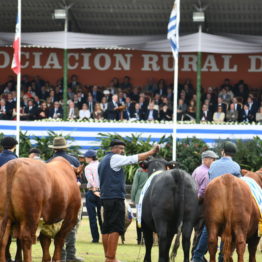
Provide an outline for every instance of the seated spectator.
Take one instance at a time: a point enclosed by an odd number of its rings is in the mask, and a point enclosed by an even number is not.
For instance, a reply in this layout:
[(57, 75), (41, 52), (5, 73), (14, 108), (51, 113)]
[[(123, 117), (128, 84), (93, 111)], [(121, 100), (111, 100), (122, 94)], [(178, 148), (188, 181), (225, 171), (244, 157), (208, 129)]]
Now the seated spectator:
[(103, 111), (103, 115), (105, 119), (106, 117), (107, 119), (106, 114), (108, 107), (107, 97), (105, 96), (103, 96), (101, 100), (100, 106), (102, 111)]
[(212, 121), (213, 117), (212, 112), (208, 110), (207, 104), (206, 106), (205, 103), (202, 107), (202, 111), (200, 116), (200, 120), (205, 122), (210, 121)]
[(79, 116), (79, 111), (77, 107), (76, 107), (74, 102), (72, 101), (69, 102), (68, 111), (68, 119), (77, 119)]
[(196, 116), (196, 112), (195, 108), (193, 108), (190, 104), (187, 109), (187, 111), (184, 115), (182, 119), (182, 121), (195, 121)]
[(239, 118), (239, 113), (237, 109), (235, 108), (235, 104), (233, 103), (231, 103), (229, 109), (226, 113), (226, 121), (231, 122), (237, 122)]
[(12, 111), (14, 107), (15, 108), (16, 106), (16, 102), (13, 98), (13, 94), (12, 93), (8, 93), (7, 96), (6, 105), (9, 110)]
[(103, 95), (102, 94), (98, 89), (98, 86), (94, 85), (91, 92), (93, 99), (93, 100), (96, 104), (97, 102), (100, 103)]
[(95, 106), (92, 116), (93, 118), (98, 120), (103, 119), (103, 112), (99, 103), (96, 103)]
[(38, 119), (44, 119), (48, 118), (49, 114), (49, 110), (47, 106), (47, 103), (46, 102), (42, 102), (39, 109), (38, 110), (36, 117)]
[(218, 111), (218, 107), (221, 106), (222, 106), (222, 110), (225, 114), (227, 110), (227, 104), (225, 103), (224, 102), (222, 98), (220, 97), (217, 98), (217, 103), (215, 107), (215, 111)]
[(256, 113), (258, 110), (259, 106), (256, 100), (254, 100), (254, 98), (252, 94), (250, 94), (247, 99), (247, 103), (249, 106), (249, 111), (251, 119), (252, 122), (253, 120), (254, 122)]
[(261, 125), (262, 123), (262, 106), (260, 106), (259, 110), (256, 114), (256, 122), (260, 123)]
[(164, 79), (160, 79), (158, 82), (156, 92), (155, 90), (155, 94), (157, 93), (161, 96), (166, 96), (167, 94), (167, 89), (166, 84)]
[(123, 113), (123, 118), (128, 120), (130, 119), (132, 114), (134, 110), (135, 105), (134, 102), (131, 101), (130, 97), (127, 96), (126, 98), (125, 105), (125, 109)]
[(241, 111), (241, 122), (251, 122), (252, 117), (253, 117), (251, 113), (250, 115), (249, 105), (247, 104), (246, 103)]
[(55, 119), (59, 118), (63, 118), (63, 110), (59, 102), (57, 101), (55, 101), (53, 105), (54, 106), (50, 108), (49, 113), (49, 118), (53, 118)]
[(90, 94), (89, 93), (87, 100), (87, 102), (88, 108), (91, 114), (93, 113), (95, 105), (95, 103), (93, 99), (93, 96)]
[(145, 116), (145, 120), (151, 121), (156, 120), (158, 120), (158, 112), (155, 108), (155, 105), (152, 101), (150, 104), (149, 102), (148, 110), (146, 112)]
[(225, 114), (222, 110), (222, 106), (218, 106), (218, 111), (213, 114), (213, 120), (215, 123), (219, 123), (224, 122), (225, 118)]
[(172, 117), (172, 112), (169, 108), (167, 104), (163, 104), (162, 109), (160, 111), (160, 115), (159, 120), (171, 121), (173, 120)]
[(22, 118), (21, 116), (21, 120), (35, 120), (37, 117), (37, 108), (34, 103), (32, 99), (30, 99), (29, 101), (28, 99), (28, 104), (24, 109), (24, 114), (25, 114)]
[(119, 110), (121, 105), (118, 102), (118, 95), (113, 95), (112, 99), (113, 100), (108, 103), (107, 118), (109, 120), (119, 120), (120, 118), (120, 112)]
[(130, 118), (130, 119), (137, 120), (143, 120), (145, 119), (144, 112), (141, 108), (139, 103), (136, 103), (135, 106), (134, 111), (132, 111)]
[(91, 117), (91, 113), (89, 109), (88, 110), (88, 105), (85, 103), (83, 103), (82, 108), (79, 112), (79, 119), (81, 120), (85, 119), (89, 119)]
[(185, 114), (187, 110), (187, 106), (183, 99), (179, 99), (178, 101), (177, 110), (177, 120), (179, 121), (181, 120), (183, 115)]
[(130, 82), (130, 77), (129, 76), (125, 76), (121, 85), (120, 84), (121, 88), (121, 89), (125, 90), (130, 89), (132, 88), (132, 84)]
[(6, 106), (6, 102), (5, 99), (2, 98), (0, 101), (0, 120), (10, 120), (11, 118), (12, 111), (10, 111), (10, 109)]

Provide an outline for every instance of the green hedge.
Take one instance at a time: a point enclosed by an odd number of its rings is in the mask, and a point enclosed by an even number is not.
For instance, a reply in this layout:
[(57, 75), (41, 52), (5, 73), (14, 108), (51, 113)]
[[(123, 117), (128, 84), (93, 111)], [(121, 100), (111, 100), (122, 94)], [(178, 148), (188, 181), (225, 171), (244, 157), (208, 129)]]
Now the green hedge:
[[(201, 153), (207, 149), (211, 149), (215, 151), (220, 155), (222, 145), (223, 141), (218, 141), (216, 145), (212, 148), (209, 148), (207, 144), (201, 140), (194, 137), (180, 140), (177, 143), (177, 161), (180, 167), (190, 173), (199, 165), (201, 164)], [(236, 143), (238, 151), (234, 158), (240, 165), (244, 169), (252, 170), (252, 171), (260, 169), (262, 166), (262, 141), (258, 136), (251, 140), (237, 140)], [(101, 142), (101, 146), (98, 150), (98, 158), (102, 158), (109, 149), (109, 145), (112, 139), (122, 139), (126, 144), (126, 155), (138, 154), (150, 150), (152, 146), (151, 137), (145, 139), (138, 135), (130, 134), (132, 136), (122, 137), (118, 134), (100, 133), (98, 138)], [(34, 146), (40, 149), (42, 153), (41, 158), (45, 160), (51, 157), (53, 151), (47, 146), (52, 144), (54, 137), (62, 135), (54, 132), (48, 132), (48, 136), (40, 138), (36, 137), (32, 138), (37, 142)], [(158, 155), (169, 161), (172, 160), (172, 136), (163, 136), (158, 143), (162, 146)], [(29, 150), (32, 146), (27, 133), (20, 133), (20, 156), (27, 157)], [(127, 183), (132, 183), (134, 174), (139, 165), (131, 165), (125, 167), (126, 179)], [(80, 155), (79, 146), (72, 146), (67, 150), (73, 155), (78, 156)], [(70, 145), (75, 140), (71, 137), (66, 135), (66, 139)], [(4, 134), (0, 134), (0, 140), (3, 135)]]

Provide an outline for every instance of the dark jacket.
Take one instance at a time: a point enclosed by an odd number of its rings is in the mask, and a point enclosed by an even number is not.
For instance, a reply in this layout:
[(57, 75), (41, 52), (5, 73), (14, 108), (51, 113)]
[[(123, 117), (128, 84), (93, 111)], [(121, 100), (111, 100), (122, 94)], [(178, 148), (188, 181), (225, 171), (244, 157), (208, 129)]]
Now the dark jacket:
[[(155, 108), (153, 111), (153, 118), (154, 120), (158, 120), (158, 112)], [(150, 111), (151, 110), (147, 110), (145, 114), (145, 120), (148, 120), (149, 115)]]
[(66, 159), (69, 163), (75, 167), (79, 167), (80, 165), (80, 163), (76, 157), (75, 159), (75, 157), (68, 154), (63, 150), (60, 150), (56, 152), (55, 153), (51, 158), (46, 161), (47, 163), (49, 162), (56, 157), (62, 157)]
[(125, 179), (124, 172), (122, 168), (118, 171), (114, 171), (111, 167), (110, 165), (110, 161), (114, 153), (110, 152), (106, 154), (106, 155), (100, 162), (98, 169), (98, 172), (100, 181), (100, 185), (101, 199), (125, 199)]
[(6, 149), (4, 149), (0, 154), (0, 167), (9, 161), (13, 159), (14, 159), (18, 158), (15, 153), (12, 152)]

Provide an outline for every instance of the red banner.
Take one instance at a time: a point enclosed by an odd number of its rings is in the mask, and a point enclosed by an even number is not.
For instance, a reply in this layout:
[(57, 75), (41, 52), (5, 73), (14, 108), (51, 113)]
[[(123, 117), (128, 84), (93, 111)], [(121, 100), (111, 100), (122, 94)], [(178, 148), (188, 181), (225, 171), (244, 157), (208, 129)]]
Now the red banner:
[[(95, 84), (99, 85), (108, 86), (113, 77), (118, 77), (121, 81), (125, 75), (130, 76), (133, 85), (145, 85), (151, 78), (157, 81), (162, 78), (170, 84), (173, 80), (173, 59), (171, 53), (162, 53), (128, 50), (104, 50), (83, 49), (79, 50), (68, 50), (69, 66), (69, 77), (74, 74), (78, 75), (80, 83), (91, 85)], [(233, 84), (242, 79), (253, 88), (261, 88), (262, 54), (229, 55), (227, 54), (203, 54), (202, 63), (202, 84), (204, 88), (211, 86), (219, 86), (225, 78), (230, 78)], [(22, 56), (21, 60), (22, 69), (22, 73), (30, 76), (34, 76), (38, 75), (54, 84), (63, 74), (63, 50), (59, 49), (35, 48), (22, 48)], [(196, 69), (197, 55), (184, 53), (179, 55), (179, 78), (181, 82), (186, 79), (191, 79), (194, 85), (196, 80)], [(5, 81), (9, 75), (13, 74), (11, 69), (12, 53), (12, 48), (0, 48), (0, 63), (1, 81)]]

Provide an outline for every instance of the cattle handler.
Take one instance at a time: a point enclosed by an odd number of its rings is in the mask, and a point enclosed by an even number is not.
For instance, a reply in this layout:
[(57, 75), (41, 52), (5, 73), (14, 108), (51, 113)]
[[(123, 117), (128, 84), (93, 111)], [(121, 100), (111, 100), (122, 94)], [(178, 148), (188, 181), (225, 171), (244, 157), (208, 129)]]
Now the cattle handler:
[(114, 140), (110, 142), (111, 151), (107, 153), (101, 161), (98, 168), (98, 172), (100, 180), (100, 191), (102, 203), (104, 210), (104, 218), (102, 228), (102, 239), (105, 255), (105, 262), (120, 262), (116, 258), (116, 253), (119, 236), (124, 233), (125, 211), (125, 206), (124, 202), (125, 196), (125, 176), (122, 167), (127, 165), (134, 164), (147, 159), (148, 157), (153, 155), (159, 151), (159, 145), (155, 145), (152, 149), (147, 152), (130, 156), (124, 156), (125, 148), (126, 144), (120, 140)]
[[(76, 241), (77, 226), (75, 226), (68, 234), (66, 238), (65, 243), (66, 248), (62, 248), (62, 261), (65, 262), (82, 262), (85, 260), (76, 256), (76, 249), (75, 245)], [(53, 141), (53, 145), (49, 145), (50, 148), (54, 149), (55, 153), (54, 154), (47, 162), (50, 162), (53, 158), (58, 157), (62, 157), (66, 159), (69, 163), (75, 167), (79, 167), (80, 166), (80, 162), (75, 157), (70, 155), (66, 153), (66, 149), (68, 148), (66, 141), (63, 137), (55, 137)]]

